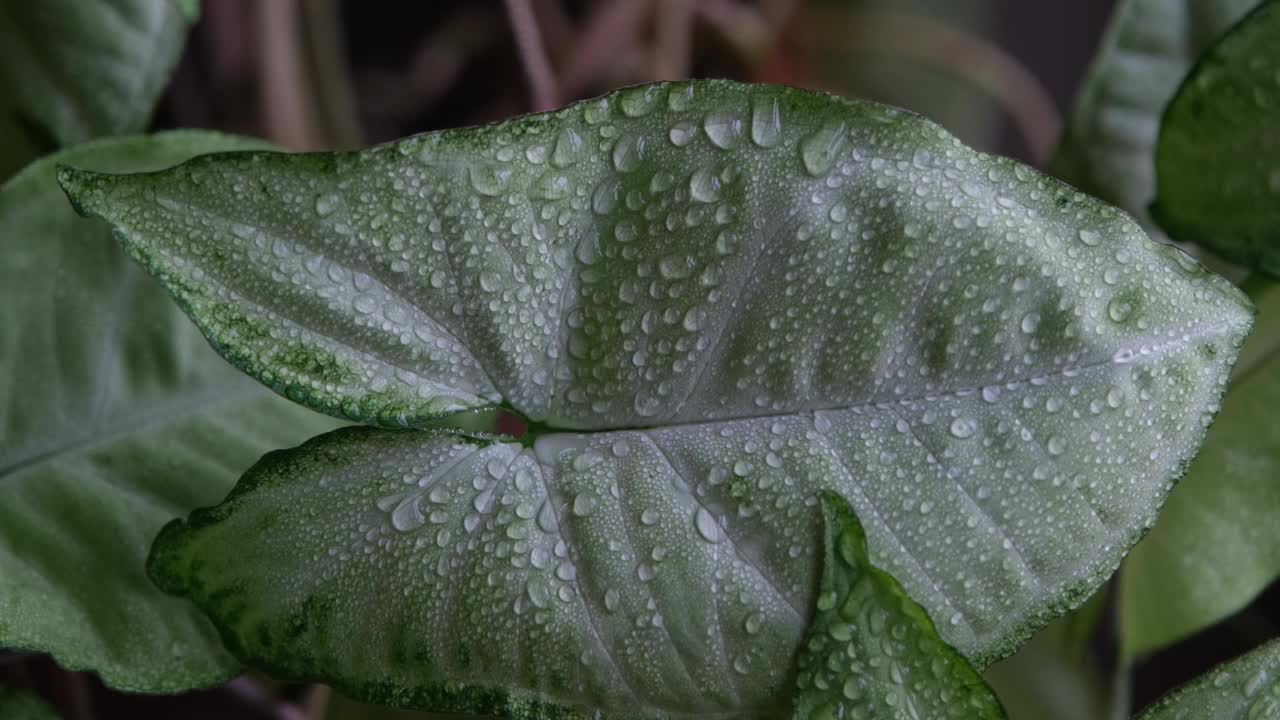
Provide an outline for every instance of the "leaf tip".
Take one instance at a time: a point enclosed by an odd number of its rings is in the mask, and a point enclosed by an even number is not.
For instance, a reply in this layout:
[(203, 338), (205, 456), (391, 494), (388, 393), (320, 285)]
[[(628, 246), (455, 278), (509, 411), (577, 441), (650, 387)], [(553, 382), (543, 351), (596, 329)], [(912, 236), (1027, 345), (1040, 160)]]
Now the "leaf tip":
[(69, 165), (59, 163), (56, 167), (56, 180), (77, 213), (88, 218), (97, 215), (94, 201), (99, 193), (100, 183), (105, 174), (85, 170)]

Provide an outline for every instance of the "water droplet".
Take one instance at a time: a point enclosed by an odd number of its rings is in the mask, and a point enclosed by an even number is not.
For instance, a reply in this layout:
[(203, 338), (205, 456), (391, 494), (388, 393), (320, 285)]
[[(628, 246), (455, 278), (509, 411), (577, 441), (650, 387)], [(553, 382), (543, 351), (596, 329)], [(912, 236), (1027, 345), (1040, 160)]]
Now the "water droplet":
[(551, 159), (553, 165), (560, 168), (564, 168), (577, 162), (585, 152), (584, 142), (578, 132), (572, 128), (566, 128), (558, 135)]
[(1080, 241), (1089, 246), (1096, 246), (1101, 243), (1102, 237), (1098, 232), (1088, 229), (1080, 229), (1078, 235)]
[(695, 526), (700, 535), (707, 541), (711, 543), (718, 543), (722, 538), (721, 529), (714, 517), (709, 511), (702, 507), (699, 507), (695, 514)]
[(620, 596), (617, 590), (611, 588), (606, 591), (604, 598), (605, 609), (609, 612), (616, 612), (620, 603)]
[(844, 144), (846, 138), (844, 122), (837, 125), (828, 124), (804, 139), (800, 144), (800, 149), (802, 161), (806, 169), (812, 176), (819, 177), (826, 175), (834, 165)]
[(715, 173), (705, 167), (692, 173), (689, 184), (691, 197), (697, 201), (705, 203), (715, 202), (720, 198), (721, 181)]
[(472, 187), (478, 193), (488, 196), (496, 196), (502, 194), (506, 189), (512, 176), (512, 170), (507, 167), (493, 164), (475, 163), (469, 167), (469, 176)]
[(1060, 436), (1054, 435), (1049, 438), (1046, 444), (1046, 448), (1049, 454), (1054, 456), (1061, 455), (1065, 450), (1065, 442)]
[(950, 425), (950, 431), (953, 436), (957, 438), (964, 439), (972, 437), (977, 432), (977, 422), (971, 418), (955, 418)]
[(628, 135), (622, 138), (615, 144), (612, 155), (614, 167), (620, 172), (629, 172), (635, 170), (644, 159), (645, 147), (645, 139), (641, 136)]
[(637, 577), (643, 582), (647, 582), (651, 581), (655, 578), (657, 573), (654, 566), (646, 562), (642, 562), (637, 567)]
[(334, 194), (330, 193), (317, 196), (315, 200), (315, 210), (318, 215), (322, 216), (326, 216), (332, 213), (336, 208), (339, 203), (339, 197)]
[(683, 255), (670, 255), (660, 259), (658, 267), (660, 275), (664, 278), (670, 280), (684, 279), (689, 277), (693, 274), (695, 261), (691, 256)]
[(629, 117), (641, 117), (647, 115), (654, 109), (659, 93), (657, 87), (651, 86), (642, 88), (636, 88), (624, 91), (620, 100), (620, 106), (624, 114)]
[(687, 146), (693, 140), (696, 133), (696, 126), (687, 121), (681, 121), (672, 126), (668, 134), (670, 141), (675, 145), (679, 147)]
[(592, 199), (592, 210), (599, 215), (608, 215), (616, 205), (621, 191), (621, 185), (616, 179), (610, 178), (601, 182), (594, 191)]
[(779, 105), (776, 98), (764, 96), (758, 96), (753, 101), (751, 135), (753, 142), (762, 147), (772, 147), (778, 144), (782, 136), (782, 125)]
[(1036, 312), (1029, 312), (1023, 316), (1020, 326), (1022, 332), (1028, 334), (1034, 333), (1037, 329), (1041, 320), (1040, 314)]
[(572, 511), (575, 516), (582, 517), (590, 516), (594, 511), (598, 504), (598, 500), (594, 495), (589, 492), (582, 492), (575, 497), (572, 506)]
[(738, 143), (742, 129), (742, 120), (738, 115), (730, 111), (713, 111), (707, 115), (704, 121), (704, 129), (709, 139), (718, 147), (725, 149), (730, 149)]
[(1108, 303), (1107, 310), (1108, 317), (1113, 321), (1118, 323), (1122, 323), (1132, 316), (1134, 308), (1133, 304), (1129, 301), (1118, 298), (1114, 298)]

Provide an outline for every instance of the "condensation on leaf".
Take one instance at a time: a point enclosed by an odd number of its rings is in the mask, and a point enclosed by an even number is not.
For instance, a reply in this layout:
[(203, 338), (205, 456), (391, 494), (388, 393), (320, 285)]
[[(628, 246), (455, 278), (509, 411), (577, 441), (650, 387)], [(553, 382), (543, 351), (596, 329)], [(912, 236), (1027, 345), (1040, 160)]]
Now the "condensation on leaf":
[[(82, 210), (110, 218), (133, 254), (162, 279), (224, 355), (282, 393), (339, 416), (394, 427), (422, 425), (444, 412), (504, 402), (541, 425), (527, 445), (497, 444), (480, 451), (542, 479), (543, 495), (502, 497), (511, 484), (464, 462), (451, 471), (433, 442), (402, 435), (376, 461), (363, 453), (342, 472), (282, 472), (279, 505), (247, 489), (225, 514), (280, 514), (260, 559), (250, 573), (239, 556), (219, 582), (274, 598), (253, 618), (219, 600), (213, 611), (254, 657), (302, 657), (330, 679), (375, 678), (390, 672), (381, 657), (351, 657), (283, 632), (300, 606), (335, 603), (334, 627), (376, 614), (376, 604), (408, 595), (421, 605), (419, 638), (433, 638), (440, 653), (493, 651), (492, 666), (450, 654), (423, 661), (404, 683), (452, 680), (486, 687), (515, 685), (536, 697), (614, 708), (638, 706), (715, 713), (760, 708), (775, 696), (805, 627), (818, 573), (816, 495), (829, 489), (850, 501), (866, 529), (870, 553), (938, 623), (940, 635), (980, 665), (1010, 652), (1032, 629), (1087, 597), (1142, 532), (1204, 433), (1249, 320), (1248, 300), (1175, 249), (1153, 244), (1128, 217), (1012, 161), (976, 154), (927, 120), (893, 109), (790, 89), (709, 81), (644, 87), (656, 110), (620, 94), (489, 127), (429, 134), (356, 154), (212, 156), (154, 176), (113, 177), (66, 171), (62, 182)], [(168, 586), (215, 602), (213, 560), (256, 524), (211, 543), (217, 525), (169, 534)], [(540, 532), (550, 544), (527, 556), (537, 578), (488, 571)], [(439, 472), (461, 484), (441, 500), (394, 483)], [(591, 651), (615, 659), (581, 677), (568, 670)], [(524, 634), (563, 616), (560, 633)], [(402, 648), (388, 636), (371, 647)]]

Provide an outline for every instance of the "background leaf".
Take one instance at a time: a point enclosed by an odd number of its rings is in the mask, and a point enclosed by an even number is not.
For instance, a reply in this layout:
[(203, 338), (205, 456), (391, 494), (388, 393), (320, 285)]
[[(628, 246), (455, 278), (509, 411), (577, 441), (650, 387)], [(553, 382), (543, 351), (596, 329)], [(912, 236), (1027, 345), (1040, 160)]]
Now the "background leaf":
[(1275, 124), (1280, 112), (1280, 53), (1275, 52), (1280, 39), (1280, 3), (1272, 1), (1261, 4), (1202, 56), (1169, 105), (1162, 122), (1156, 152), (1157, 198), (1150, 211), (1167, 233), (1179, 240), (1195, 242), (1227, 258), (1274, 275), (1280, 275), (1280, 137)]
[(51, 707), (40, 698), (31, 692), (8, 687), (0, 686), (0, 716), (8, 720), (58, 720), (58, 716)]
[(1018, 652), (988, 668), (983, 676), (996, 693), (1011, 720), (1098, 720), (1110, 716), (1110, 686), (1090, 648), (1090, 635), (1105, 607), (1107, 591), (1105, 586), (1089, 602), (1038, 631)]
[(43, 0), (39, 2), (0, 0), (0, 183), (37, 156), (98, 137), (142, 131), (183, 49), (188, 28), (195, 20), (196, 4), (189, 0)]
[(1117, 5), (1090, 70), (1075, 101), (1061, 145), (1050, 167), (1052, 174), (1135, 215), (1144, 224), (1151, 223), (1146, 208), (1155, 195), (1154, 152), (1161, 116), (1178, 86), (1201, 53), (1225, 30), (1257, 4), (1258, 0), (1121, 0)]
[(1280, 641), (1273, 641), (1242, 657), (1224, 664), (1171, 693), (1154, 704), (1139, 716), (1137, 720), (1269, 720), (1280, 714)]
[(1256, 277), (1245, 286), (1259, 309), (1258, 327), (1245, 345), (1221, 411), (1186, 476), (1170, 495), (1152, 532), (1133, 549), (1120, 576), (1119, 609), (1122, 657), (1131, 659), (1172, 644), (1243, 608), (1280, 574), (1280, 431), (1273, 418), (1280, 400), (1280, 285)]
[(0, 237), (5, 257), (0, 270), (0, 536), (0, 645), (49, 652), (67, 668), (95, 670), (112, 686), (139, 691), (167, 692), (216, 683), (237, 669), (208, 624), (188, 603), (161, 594), (145, 577), (143, 562), (154, 534), (170, 518), (222, 498), (239, 472), (265, 451), (335, 426), (333, 422), (266, 393), (221, 361), (154, 282), (122, 256), (105, 223), (77, 218), (54, 182), (55, 165), (62, 162), (119, 171), (163, 167), (201, 152), (263, 146), (257, 142), (212, 133), (180, 132), (103, 141), (66, 151), (34, 163), (0, 190)]

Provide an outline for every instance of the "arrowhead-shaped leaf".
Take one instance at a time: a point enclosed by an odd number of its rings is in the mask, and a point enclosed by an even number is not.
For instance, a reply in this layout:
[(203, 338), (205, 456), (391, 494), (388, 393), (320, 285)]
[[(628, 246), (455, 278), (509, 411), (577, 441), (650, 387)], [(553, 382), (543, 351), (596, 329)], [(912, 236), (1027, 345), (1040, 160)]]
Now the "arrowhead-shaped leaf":
[(1272, 641), (1246, 655), (1214, 669), (1158, 701), (1139, 716), (1137, 720), (1271, 720), (1280, 716), (1280, 641)]
[[(976, 154), (924, 119), (882, 107), (784, 88), (697, 82), (637, 88), (560, 111), (483, 128), (426, 135), (361, 153), (332, 155), (237, 154), (206, 158), (160, 174), (118, 177), (67, 170), (61, 180), (81, 210), (111, 219), (129, 250), (162, 280), (228, 358), (283, 393), (336, 415), (392, 426), (418, 426), (455, 409), (505, 403), (536, 421), (530, 448), (500, 443), (481, 449), (406, 433), (331, 436), (262, 467), (227, 506), (167, 532), (155, 567), (167, 587), (188, 593), (214, 615), (245, 657), (391, 699), (435, 699), (441, 683), (522, 688), (517, 697), (689, 713), (752, 713), (776, 703), (812, 608), (818, 572), (817, 492), (832, 489), (850, 502), (866, 527), (872, 562), (894, 575), (937, 623), (943, 638), (980, 665), (1008, 653), (1036, 626), (1087, 597), (1146, 526), (1202, 436), (1250, 318), (1245, 298), (1174, 249), (1153, 244), (1127, 216), (1013, 162)], [(353, 652), (348, 632), (384, 609), (392, 621)], [(421, 631), (399, 634), (410, 617)]]
[(1280, 135), (1275, 128), (1280, 109), (1280, 2), (1265, 2), (1236, 25), (1203, 56), (1181, 86), (1165, 112), (1156, 149), (1157, 197), (1150, 211), (1162, 227), (1177, 240), (1194, 241), (1234, 261), (1254, 267), (1275, 276), (1280, 274)]
[(100, 137), (138, 132), (144, 128), (185, 44), (187, 31), (197, 12), (195, 0), (43, 0), (35, 2), (0, 0), (0, 181), (4, 181), (27, 162), (45, 153)]
[(820, 503), (824, 526), (823, 571), (818, 590), (817, 609), (800, 654), (794, 720), (836, 720), (840, 718), (916, 718), (993, 720), (1006, 718), (999, 701), (974, 668), (952, 648), (942, 643), (929, 616), (908, 597), (894, 578), (870, 565), (865, 534), (848, 504), (837, 494), (823, 493)]
[(1200, 54), (1211, 45), (1219, 35), (1258, 4), (1258, 0), (1121, 0), (1117, 5), (1083, 86), (1076, 98), (1063, 139), (1051, 167), (1053, 174), (1131, 213), (1148, 224), (1147, 207), (1155, 196), (1155, 150), (1162, 113)]
[(47, 652), (68, 668), (95, 670), (109, 685), (137, 691), (172, 692), (223, 681), (240, 666), (223, 648), (212, 626), (191, 604), (163, 594), (148, 581), (144, 564), (152, 539), (165, 522), (224, 496), (240, 473), (266, 451), (332, 428), (334, 421), (281, 400), (228, 368), (167, 298), (161, 287), (121, 255), (107, 224), (76, 216), (53, 178), (58, 161), (118, 172), (163, 167), (201, 153), (264, 146), (260, 142), (211, 133), (178, 132), (95, 142), (35, 162), (5, 185), (0, 193), (0, 467), (0, 645)]

